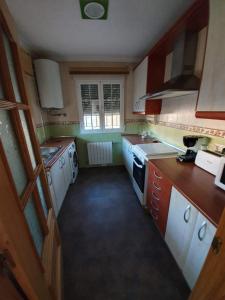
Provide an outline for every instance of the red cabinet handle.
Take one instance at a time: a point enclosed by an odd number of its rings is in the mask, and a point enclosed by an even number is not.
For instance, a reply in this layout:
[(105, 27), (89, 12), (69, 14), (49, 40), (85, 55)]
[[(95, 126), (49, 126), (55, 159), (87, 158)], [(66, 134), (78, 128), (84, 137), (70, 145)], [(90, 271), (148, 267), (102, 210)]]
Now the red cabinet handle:
[(153, 218), (153, 219), (158, 220), (158, 214), (155, 214), (155, 216), (152, 209), (150, 209), (151, 214)]
[(152, 208), (156, 211), (159, 211), (159, 209), (156, 204), (154, 204), (153, 200), (151, 200), (151, 204)]
[(161, 190), (161, 187), (159, 187), (154, 183), (156, 182), (153, 182), (153, 186), (158, 190)]
[(154, 176), (158, 179), (162, 179), (162, 177), (158, 175), (157, 174), (154, 169)]
[(158, 201), (160, 200), (154, 192), (152, 192), (152, 195), (154, 198), (155, 199)]

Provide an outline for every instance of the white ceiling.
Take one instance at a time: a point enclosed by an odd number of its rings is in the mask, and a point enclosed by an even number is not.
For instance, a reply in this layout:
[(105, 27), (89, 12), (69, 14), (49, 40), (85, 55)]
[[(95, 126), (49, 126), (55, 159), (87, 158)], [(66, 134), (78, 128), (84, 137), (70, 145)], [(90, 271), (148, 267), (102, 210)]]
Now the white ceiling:
[(16, 23), (20, 37), (24, 45), (35, 53), (55, 59), (60, 60), (105, 60), (128, 61), (135, 61), (144, 56), (147, 52), (162, 35), (191, 4), (194, 0), (109, 0), (108, 20), (82, 20), (80, 13), (79, 0), (6, 0), (7, 3)]

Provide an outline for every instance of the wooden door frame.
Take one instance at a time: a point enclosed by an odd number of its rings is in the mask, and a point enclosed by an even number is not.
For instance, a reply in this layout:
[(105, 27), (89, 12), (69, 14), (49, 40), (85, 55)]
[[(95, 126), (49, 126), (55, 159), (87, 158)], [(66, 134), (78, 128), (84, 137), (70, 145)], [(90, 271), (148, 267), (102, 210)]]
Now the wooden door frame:
[[(20, 206), (17, 200), (17, 191), (12, 187), (11, 180), (11, 174), (5, 167), (5, 158), (0, 154), (0, 188), (1, 192), (0, 213), (0, 247), (1, 251), (7, 250), (9, 253), (15, 265), (11, 267), (11, 271), (29, 299), (50, 299), (48, 288), (45, 282), (43, 274), (43, 268), (36, 256), (34, 254), (34, 247), (30, 236), (29, 229)], [(0, 149), (2, 153), (2, 146), (0, 143)]]
[[(51, 237), (50, 232), (52, 232), (51, 223), (55, 228), (54, 233), (57, 239), (57, 246), (60, 248), (61, 243), (51, 199), (50, 193), (43, 163), (41, 158), (39, 145), (35, 131), (25, 85), (25, 73), (23, 70), (21, 54), (15, 29), (14, 23), (7, 6), (4, 0), (0, 0), (0, 75), (4, 93), (4, 99), (0, 99), (0, 111), (7, 111), (11, 121), (15, 133), (28, 182), (22, 194), (18, 195), (10, 167), (7, 158), (8, 157), (0, 138), (0, 188), (1, 192), (0, 209), (0, 250), (5, 250), (9, 251), (15, 264), (11, 271), (29, 299), (38, 299), (49, 300), (53, 298), (51, 283), (46, 278), (52, 267), (46, 259), (46, 256), (51, 256)], [(24, 210), (32, 194), (36, 212), (44, 238), (41, 257), (37, 252), (34, 242), (24, 215)], [(4, 32), (10, 45), (16, 76), (21, 102), (17, 102), (14, 92), (14, 87), (12, 83), (3, 37)], [(24, 112), (31, 142), (36, 162), (36, 168), (33, 169), (20, 115), (20, 111)], [(45, 216), (37, 186), (37, 179), (40, 178), (49, 214)]]

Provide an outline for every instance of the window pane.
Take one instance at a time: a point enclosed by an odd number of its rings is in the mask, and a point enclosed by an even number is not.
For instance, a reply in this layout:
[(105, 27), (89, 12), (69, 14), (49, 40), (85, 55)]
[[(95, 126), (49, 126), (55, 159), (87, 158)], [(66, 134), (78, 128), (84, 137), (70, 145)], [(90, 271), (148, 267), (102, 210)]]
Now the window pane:
[(84, 129), (87, 130), (95, 130), (100, 129), (100, 112), (99, 101), (98, 84), (81, 84), (81, 95), (82, 103), (83, 115)]
[(28, 149), (30, 156), (33, 169), (35, 169), (37, 164), (36, 165), (36, 161), (31, 140), (28, 128), (27, 122), (26, 120), (24, 111), (20, 110), (19, 113), (21, 120), (24, 133)]
[(4, 149), (11, 171), (15, 184), (18, 194), (20, 197), (26, 186), (28, 181), (26, 172), (24, 168), (18, 143), (11, 121), (9, 112), (5, 110), (0, 110), (0, 136)]
[(104, 105), (105, 125), (105, 129), (113, 129), (120, 128), (120, 84), (103, 84), (103, 97)]
[(47, 219), (48, 212), (48, 209), (46, 203), (44, 192), (42, 186), (42, 184), (39, 176), (37, 179), (37, 186), (39, 194), (39, 195), (43, 209), (44, 213)]
[(37, 251), (40, 256), (41, 256), (43, 244), (44, 237), (42, 232), (41, 228), (37, 214), (34, 202), (33, 197), (31, 196), (24, 210), (25, 217), (28, 225)]
[(19, 89), (15, 67), (12, 51), (9, 39), (8, 38), (4, 32), (3, 35), (3, 40), (6, 53), (8, 64), (10, 75), (13, 87), (15, 97), (17, 102), (21, 102), (21, 98), (20, 94)]

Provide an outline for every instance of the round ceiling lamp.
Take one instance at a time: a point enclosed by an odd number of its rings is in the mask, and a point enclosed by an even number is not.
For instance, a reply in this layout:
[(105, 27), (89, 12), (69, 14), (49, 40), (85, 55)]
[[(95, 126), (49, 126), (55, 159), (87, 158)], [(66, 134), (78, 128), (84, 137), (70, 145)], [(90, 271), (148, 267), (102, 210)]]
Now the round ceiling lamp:
[(89, 3), (85, 5), (84, 10), (85, 15), (89, 18), (92, 19), (100, 19), (104, 16), (105, 12), (105, 9), (103, 5), (97, 2), (89, 2)]

